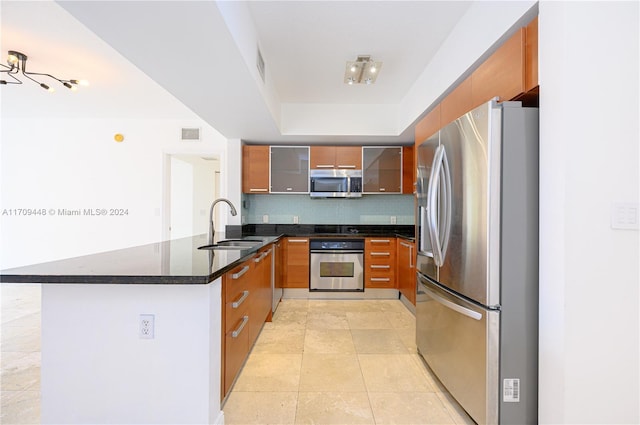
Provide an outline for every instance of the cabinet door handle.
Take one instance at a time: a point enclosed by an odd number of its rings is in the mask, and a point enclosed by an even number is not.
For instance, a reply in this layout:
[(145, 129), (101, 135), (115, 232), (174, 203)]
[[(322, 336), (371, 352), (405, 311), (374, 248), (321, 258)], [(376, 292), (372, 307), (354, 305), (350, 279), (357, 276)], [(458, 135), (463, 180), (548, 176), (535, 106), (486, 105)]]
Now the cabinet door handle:
[(232, 308), (237, 309), (245, 300), (248, 296), (249, 295), (249, 291), (247, 290), (245, 290), (239, 299), (233, 302), (232, 304)]
[(271, 248), (261, 254), (258, 258), (254, 259), (254, 262), (257, 263), (261, 262), (261, 261), (271, 253), (272, 249)]
[(369, 242), (374, 243), (390, 243), (390, 240), (388, 239), (373, 239)]
[(389, 269), (390, 267), (390, 265), (371, 265), (370, 268), (375, 269)]
[(379, 191), (383, 192), (387, 190), (384, 188), (379, 188)]
[(403, 242), (400, 242), (400, 245), (404, 247), (409, 248), (411, 249), (412, 247), (411, 245)]
[(268, 192), (268, 189), (264, 188), (250, 188), (249, 191), (252, 192)]
[(289, 239), (288, 242), (293, 243), (306, 243), (309, 241), (306, 239)]
[(242, 322), (238, 327), (238, 328), (233, 331), (232, 332), (231, 334), (232, 338), (237, 338), (240, 334), (245, 326), (249, 319), (249, 316), (244, 316)]
[(343, 168), (354, 169), (357, 167), (354, 165), (338, 165), (338, 168)]
[(315, 168), (334, 168), (334, 165), (319, 164), (318, 166), (317, 164)]
[(410, 254), (409, 257), (409, 266), (410, 268), (414, 268), (415, 267), (413, 255), (413, 245), (409, 245)]
[(286, 191), (291, 191), (294, 189), (290, 187), (288, 187), (287, 186)]
[(370, 281), (381, 282), (386, 282), (390, 281), (390, 278), (370, 278)]
[(370, 255), (373, 256), (390, 256), (390, 253), (388, 252), (371, 252)]
[(232, 279), (236, 280), (237, 279), (239, 278), (248, 271), (250, 267), (248, 266), (244, 266), (242, 270), (236, 273), (232, 274)]

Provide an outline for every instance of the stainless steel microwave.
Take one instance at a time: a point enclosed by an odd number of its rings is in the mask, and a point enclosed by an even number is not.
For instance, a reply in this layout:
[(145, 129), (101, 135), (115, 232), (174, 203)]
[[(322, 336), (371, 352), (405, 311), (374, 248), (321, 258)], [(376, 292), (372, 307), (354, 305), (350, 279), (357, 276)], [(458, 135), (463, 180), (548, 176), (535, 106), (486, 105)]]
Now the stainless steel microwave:
[(362, 196), (362, 170), (310, 170), (310, 196), (313, 198), (354, 198)]

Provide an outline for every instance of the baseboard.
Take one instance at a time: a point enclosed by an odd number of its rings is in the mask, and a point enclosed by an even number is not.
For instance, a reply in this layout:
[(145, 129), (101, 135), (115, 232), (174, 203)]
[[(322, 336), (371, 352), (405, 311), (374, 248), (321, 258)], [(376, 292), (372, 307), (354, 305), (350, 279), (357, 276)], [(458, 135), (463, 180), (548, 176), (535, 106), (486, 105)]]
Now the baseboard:
[(367, 289), (363, 292), (312, 292), (305, 288), (284, 288), (282, 299), (344, 299), (348, 300), (359, 299), (399, 299), (399, 291), (396, 289), (379, 289), (377, 288)]
[(415, 316), (416, 312), (416, 307), (402, 294), (400, 294), (400, 300), (411, 313)]

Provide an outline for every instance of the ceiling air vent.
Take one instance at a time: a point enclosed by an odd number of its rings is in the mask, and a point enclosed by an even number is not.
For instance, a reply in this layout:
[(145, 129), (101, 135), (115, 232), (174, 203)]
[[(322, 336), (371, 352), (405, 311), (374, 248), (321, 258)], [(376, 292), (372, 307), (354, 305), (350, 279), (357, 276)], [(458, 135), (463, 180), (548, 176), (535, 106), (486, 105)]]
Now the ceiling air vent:
[(257, 62), (256, 64), (263, 83), (265, 82), (265, 63), (259, 48), (257, 50)]
[(200, 139), (200, 128), (182, 128), (181, 131), (181, 141), (199, 141)]

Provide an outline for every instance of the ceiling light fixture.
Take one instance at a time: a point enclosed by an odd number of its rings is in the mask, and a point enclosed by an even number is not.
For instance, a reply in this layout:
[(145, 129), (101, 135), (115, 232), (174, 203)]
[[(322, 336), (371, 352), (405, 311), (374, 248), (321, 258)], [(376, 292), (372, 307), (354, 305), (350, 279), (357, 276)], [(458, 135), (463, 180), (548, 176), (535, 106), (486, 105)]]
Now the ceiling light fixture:
[(359, 55), (355, 61), (347, 61), (344, 79), (344, 83), (351, 85), (356, 84), (365, 84), (369, 85), (375, 83), (377, 76), (382, 65), (382, 62), (373, 61), (370, 56)]
[(15, 76), (20, 74), (36, 83), (41, 87), (50, 92), (55, 91), (50, 86), (31, 77), (32, 76), (43, 76), (48, 77), (59, 82), (64, 86), (73, 91), (77, 90), (77, 85), (88, 85), (87, 80), (62, 80), (50, 74), (44, 73), (27, 72), (26, 67), (27, 55), (20, 52), (9, 50), (8, 55), (7, 62), (9, 66), (0, 63), (0, 66), (7, 69), (0, 69), (0, 76), (4, 76), (4, 73), (14, 81), (2, 79), (0, 81), (0, 85), (15, 84), (22, 84), (22, 81)]

